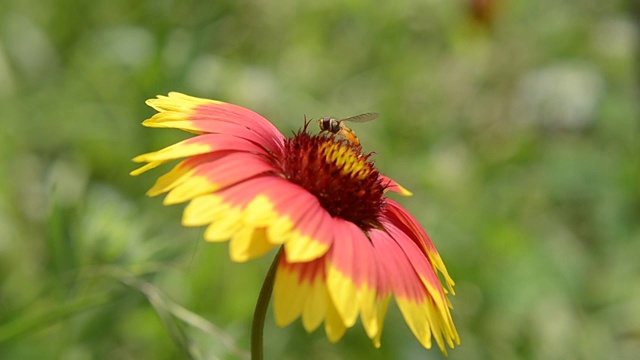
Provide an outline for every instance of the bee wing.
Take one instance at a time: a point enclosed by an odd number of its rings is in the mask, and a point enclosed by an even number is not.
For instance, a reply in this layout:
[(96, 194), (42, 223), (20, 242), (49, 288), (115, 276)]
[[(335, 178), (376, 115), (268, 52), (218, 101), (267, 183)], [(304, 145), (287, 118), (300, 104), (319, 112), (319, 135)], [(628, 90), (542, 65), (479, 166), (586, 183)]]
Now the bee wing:
[(354, 122), (358, 123), (367, 122), (375, 119), (378, 117), (378, 113), (366, 113), (343, 119), (342, 121)]

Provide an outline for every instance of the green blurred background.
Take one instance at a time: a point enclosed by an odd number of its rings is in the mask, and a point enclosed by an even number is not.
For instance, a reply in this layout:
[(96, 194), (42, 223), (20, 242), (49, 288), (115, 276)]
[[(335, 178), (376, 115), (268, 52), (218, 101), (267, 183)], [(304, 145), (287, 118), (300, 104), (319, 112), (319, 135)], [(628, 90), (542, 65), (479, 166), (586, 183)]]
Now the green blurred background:
[[(414, 197), (399, 199), (426, 227), (457, 283), (453, 315), (463, 343), (449, 353), (449, 359), (637, 359), (640, 353), (640, 175), (639, 45), (638, 6), (635, 1), (467, 0), (445, 1), (402, 0), (393, 2), (343, 1), (244, 1), (4, 0), (0, 7), (0, 359), (247, 359), (253, 306), (273, 254), (247, 264), (234, 264), (228, 258), (226, 244), (204, 243), (201, 230), (180, 227), (181, 206), (163, 207), (159, 198), (146, 198), (144, 193), (167, 167), (134, 179), (132, 157), (165, 146), (188, 136), (180, 131), (145, 129), (139, 123), (154, 113), (143, 101), (172, 90), (234, 103), (259, 111), (287, 135), (301, 126), (304, 116), (349, 116), (373, 110), (382, 114), (376, 122), (353, 126), (367, 151), (375, 151), (378, 168), (413, 191)], [(266, 330), (267, 359), (443, 359), (438, 349), (422, 350), (392, 304), (385, 326), (381, 349), (375, 350), (358, 324), (337, 344), (329, 344), (322, 329), (307, 335), (299, 322), (279, 330), (269, 312)]]

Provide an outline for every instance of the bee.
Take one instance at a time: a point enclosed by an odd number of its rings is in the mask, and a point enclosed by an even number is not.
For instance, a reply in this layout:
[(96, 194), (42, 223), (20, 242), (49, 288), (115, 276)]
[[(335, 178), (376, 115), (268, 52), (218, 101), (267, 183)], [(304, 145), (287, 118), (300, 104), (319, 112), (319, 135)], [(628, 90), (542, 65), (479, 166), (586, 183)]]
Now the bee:
[(378, 117), (378, 113), (366, 113), (363, 114), (343, 119), (338, 119), (330, 117), (324, 117), (318, 120), (318, 124), (321, 132), (325, 131), (340, 135), (356, 146), (360, 146), (359, 140), (354, 131), (344, 124), (346, 122), (354, 122), (358, 123), (371, 121)]

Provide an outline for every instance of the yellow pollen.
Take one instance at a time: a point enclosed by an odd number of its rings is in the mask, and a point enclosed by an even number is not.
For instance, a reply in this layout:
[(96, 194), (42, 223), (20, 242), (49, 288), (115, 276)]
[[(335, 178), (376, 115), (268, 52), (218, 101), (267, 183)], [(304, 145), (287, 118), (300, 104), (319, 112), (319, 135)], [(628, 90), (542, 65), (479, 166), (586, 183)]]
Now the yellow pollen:
[(324, 156), (327, 163), (338, 167), (343, 175), (348, 175), (354, 178), (362, 180), (370, 174), (371, 170), (369, 166), (367, 166), (366, 158), (357, 152), (352, 148), (341, 143), (331, 142), (325, 142), (320, 147), (320, 153)]

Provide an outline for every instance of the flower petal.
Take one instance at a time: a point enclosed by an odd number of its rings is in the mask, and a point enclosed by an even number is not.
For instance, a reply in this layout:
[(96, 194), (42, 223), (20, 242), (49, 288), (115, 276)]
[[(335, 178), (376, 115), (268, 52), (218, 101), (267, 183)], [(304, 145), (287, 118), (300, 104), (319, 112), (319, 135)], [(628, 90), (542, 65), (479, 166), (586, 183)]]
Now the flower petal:
[(330, 342), (334, 343), (340, 340), (346, 331), (347, 327), (345, 325), (341, 316), (338, 312), (332, 300), (328, 299), (326, 303), (327, 303), (327, 310), (325, 322), (325, 331)]
[(425, 313), (425, 307), (430, 306), (426, 294), (423, 284), (413, 270), (408, 260), (402, 250), (398, 245), (387, 233), (377, 230), (372, 230), (370, 233), (370, 238), (379, 256), (377, 257), (383, 270), (383, 273), (387, 278), (391, 286), (398, 305), (408, 326), (424, 347), (431, 348), (431, 333), (429, 323), (430, 322)]
[(157, 196), (171, 190), (177, 186), (183, 183), (192, 177), (194, 173), (194, 167), (203, 162), (208, 161), (212, 161), (226, 154), (222, 152), (221, 153), (198, 155), (182, 161), (175, 166), (167, 173), (159, 177), (153, 186), (147, 192), (147, 196)]
[[(212, 193), (260, 174), (267, 172), (276, 172), (275, 168), (263, 158), (252, 154), (241, 152), (234, 152), (219, 156), (209, 154), (191, 158), (182, 164), (182, 168), (192, 167), (190, 171), (185, 171), (180, 178), (172, 184), (162, 186), (162, 191), (170, 190), (164, 202), (166, 204), (174, 204), (186, 201), (203, 194)], [(150, 191), (158, 191), (160, 187), (154, 186)], [(212, 159), (207, 162), (207, 158)]]
[(148, 164), (129, 173), (135, 176), (172, 160), (220, 151), (241, 151), (259, 154), (268, 155), (264, 148), (244, 139), (239, 138), (231, 135), (221, 134), (206, 134), (187, 139), (157, 151), (144, 154), (138, 156), (133, 159), (134, 162), (148, 162)]
[[(272, 176), (260, 176), (242, 182), (213, 194), (203, 195), (204, 200), (194, 199), (185, 210), (183, 220), (186, 224), (201, 223), (203, 219), (211, 222), (205, 233), (205, 240), (218, 241), (230, 238), (230, 254), (233, 261), (243, 262), (261, 255), (273, 248), (274, 244), (268, 241), (267, 228), (262, 224), (258, 224), (251, 216), (257, 211), (264, 211), (268, 213), (266, 217), (277, 218), (279, 214), (270, 209), (269, 200), (264, 194), (265, 190), (271, 187), (285, 186), (290, 185), (278, 177)], [(198, 212), (202, 210), (203, 203), (215, 207), (204, 211), (208, 213), (206, 219), (199, 218)]]
[[(381, 337), (385, 319), (391, 297), (390, 293), (381, 293), (379, 290), (375, 301), (371, 310), (364, 308), (362, 317), (363, 325), (367, 334), (376, 348), (380, 348), (381, 344)], [(382, 271), (380, 268), (378, 272)]]
[(146, 101), (146, 104), (150, 106), (159, 112), (175, 111), (182, 113), (187, 113), (191, 112), (193, 108), (199, 105), (210, 103), (216, 101), (208, 99), (194, 97), (176, 92), (170, 92), (168, 96), (158, 95), (156, 99), (150, 99)]
[(438, 306), (445, 306), (445, 295), (439, 279), (424, 253), (408, 236), (391, 223), (382, 222), (384, 228), (400, 247), (407, 258), (410, 264), (416, 272)]
[(416, 243), (428, 257), (433, 267), (439, 271), (444, 278), (447, 285), (447, 289), (452, 295), (456, 294), (453, 288), (455, 284), (448, 272), (435, 246), (427, 234), (414, 217), (396, 202), (391, 199), (387, 199), (384, 216)]
[[(230, 133), (253, 140), (274, 152), (281, 153), (284, 137), (268, 120), (251, 110), (235, 105), (218, 101), (193, 97), (172, 91), (168, 96), (159, 96), (155, 99), (146, 100), (148, 105), (160, 112), (144, 122), (143, 125), (153, 127), (166, 127), (177, 128), (192, 132), (217, 133)], [(236, 128), (232, 131), (230, 127), (225, 128), (224, 123), (240, 124), (245, 130)]]
[(280, 260), (274, 285), (274, 314), (277, 325), (282, 327), (289, 324), (299, 317), (303, 317), (303, 325), (306, 331), (310, 332), (316, 329), (325, 318), (327, 297), (324, 279), (325, 268), (323, 259), (302, 263), (289, 263), (283, 253)]
[(386, 190), (395, 192), (400, 194), (404, 196), (412, 196), (413, 194), (408, 190), (392, 179), (381, 174), (379, 174), (379, 179), (380, 177), (381, 182), (386, 188)]
[(238, 207), (233, 207), (228, 203), (224, 203), (216, 209), (218, 215), (215, 220), (208, 225), (204, 233), (205, 240), (213, 242), (221, 242), (229, 240), (239, 231), (240, 231), (243, 225), (242, 220), (243, 215), (242, 208)]
[(228, 206), (225, 207), (224, 199), (220, 196), (212, 194), (208, 194), (193, 199), (186, 207), (183, 213), (182, 222), (183, 226), (193, 227), (207, 225), (211, 223), (216, 219), (217, 219), (220, 213), (228, 212)]
[[(325, 280), (325, 269), (323, 265), (323, 261), (318, 260), (300, 264), (305, 268), (317, 261), (317, 265), (312, 267), (312, 275), (315, 275), (310, 280), (310, 285), (309, 292), (304, 305), (302, 313), (302, 322), (303, 326), (307, 332), (314, 331), (322, 322), (325, 318), (328, 298), (327, 295)], [(309, 271), (305, 269), (304, 271)]]
[[(363, 308), (372, 309), (375, 300), (376, 270), (375, 260), (371, 244), (363, 232), (354, 224), (339, 218), (333, 218), (334, 237), (340, 240), (335, 241), (327, 257), (327, 286), (334, 304), (343, 321), (345, 326), (350, 327), (354, 325), (358, 315)], [(372, 318), (368, 318), (366, 327), (371, 327)], [(371, 310), (364, 310), (365, 313), (370, 314)]]
[(449, 310), (450, 304), (447, 299), (439, 279), (434, 269), (428, 259), (414, 241), (393, 225), (387, 223), (383, 225), (388, 232), (396, 241), (408, 259), (427, 291), (431, 306), (427, 307), (428, 312), (427, 317), (431, 326), (432, 334), (441, 349), (445, 346), (443, 344), (445, 339), (450, 347), (454, 347), (454, 342), (459, 343), (459, 338)]
[(286, 249), (287, 259), (292, 262), (304, 262), (319, 258), (327, 252), (333, 240), (333, 234), (330, 227), (331, 223), (331, 217), (321, 205), (317, 203), (317, 199), (314, 198), (315, 201), (303, 217), (301, 217), (292, 230), (288, 238), (284, 244)]
[(267, 233), (269, 240), (274, 244), (284, 244), (288, 262), (304, 262), (318, 258), (326, 253), (333, 239), (333, 232), (331, 226), (331, 217), (320, 204), (317, 198), (304, 189), (281, 178), (282, 185), (265, 188), (262, 193), (268, 198), (276, 216), (270, 219)]
[[(384, 269), (383, 276), (386, 276), (392, 288), (396, 301), (407, 324), (416, 337), (426, 349), (431, 347), (431, 337), (435, 339), (442, 352), (446, 354), (444, 343), (445, 340), (451, 348), (455, 343), (459, 344), (459, 338), (451, 317), (443, 292), (433, 288), (434, 284), (423, 279), (421, 273), (425, 273), (424, 264), (420, 264), (418, 247), (410, 240), (405, 238), (394, 229), (386, 229), (390, 232), (385, 232), (378, 230), (372, 230), (369, 235), (376, 250), (379, 254), (380, 265)], [(395, 239), (391, 234), (399, 237)]]
[[(183, 222), (184, 226), (199, 226), (209, 224), (204, 237), (210, 241), (222, 241), (231, 237), (233, 249), (234, 260), (245, 261), (257, 254), (262, 254), (270, 248), (266, 241), (272, 246), (284, 243), (285, 249), (293, 253), (289, 260), (298, 261), (317, 258), (326, 253), (334, 236), (330, 226), (330, 217), (320, 205), (317, 199), (305, 190), (280, 177), (267, 174), (254, 177), (234, 184), (216, 192), (196, 195), (184, 211)], [(247, 244), (260, 244), (256, 252), (247, 253)], [(188, 189), (190, 182), (186, 182), (171, 192), (183, 188)], [(193, 180), (194, 184), (198, 185), (200, 180)]]
[(249, 260), (263, 255), (275, 247), (267, 239), (265, 228), (254, 228), (246, 226), (242, 227), (235, 233), (230, 241), (229, 252), (231, 260), (237, 262), (245, 262)]

